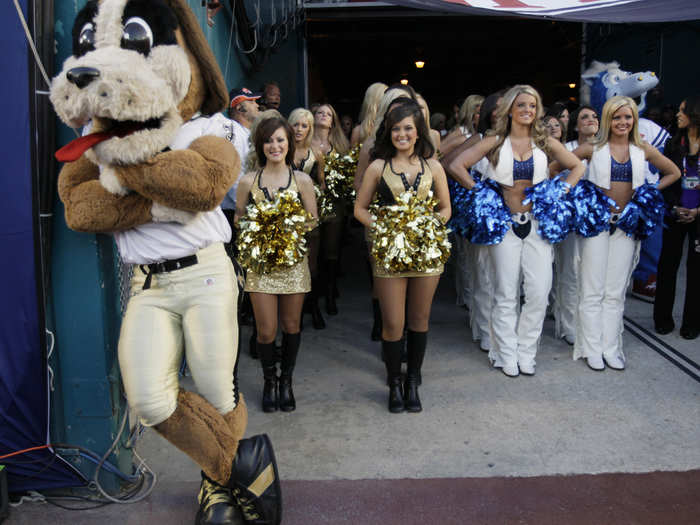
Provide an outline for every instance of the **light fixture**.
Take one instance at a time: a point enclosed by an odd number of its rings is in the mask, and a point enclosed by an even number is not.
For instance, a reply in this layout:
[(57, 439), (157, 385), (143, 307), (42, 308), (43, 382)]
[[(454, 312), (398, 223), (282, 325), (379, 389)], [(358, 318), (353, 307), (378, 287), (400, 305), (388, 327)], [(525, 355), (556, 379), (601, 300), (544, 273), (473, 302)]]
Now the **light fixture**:
[(406, 79), (401, 79), (400, 82), (400, 84), (404, 85), (408, 85), (408, 80)]
[(569, 83), (568, 86), (571, 90), (572, 89), (576, 88), (576, 83)]
[(415, 67), (419, 69), (421, 69), (424, 67), (425, 63), (425, 62), (421, 60), (417, 60), (416, 62), (415, 60)]

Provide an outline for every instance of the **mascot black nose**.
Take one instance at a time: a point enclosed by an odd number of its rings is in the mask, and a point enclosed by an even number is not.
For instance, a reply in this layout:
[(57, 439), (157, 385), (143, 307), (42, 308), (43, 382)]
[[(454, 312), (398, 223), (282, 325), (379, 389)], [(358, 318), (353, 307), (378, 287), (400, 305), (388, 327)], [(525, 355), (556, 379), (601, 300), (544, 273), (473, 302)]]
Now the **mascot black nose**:
[(100, 73), (98, 69), (90, 67), (76, 67), (66, 71), (67, 79), (81, 89), (88, 85), (94, 80), (100, 76)]

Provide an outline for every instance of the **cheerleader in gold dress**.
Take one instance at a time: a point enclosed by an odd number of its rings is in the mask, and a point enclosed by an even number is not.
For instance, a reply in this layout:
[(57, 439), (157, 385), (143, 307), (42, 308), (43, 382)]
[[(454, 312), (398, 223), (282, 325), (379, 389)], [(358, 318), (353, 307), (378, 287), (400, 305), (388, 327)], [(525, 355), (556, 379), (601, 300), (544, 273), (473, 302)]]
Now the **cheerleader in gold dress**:
[[(334, 205), (334, 217), (324, 221), (321, 226), (321, 257), (326, 280), (326, 295), (325, 300), (327, 315), (338, 315), (338, 310), (336, 302), (337, 284), (337, 277), (343, 231), (347, 218), (345, 203), (339, 202)], [(329, 104), (322, 104), (314, 112), (314, 129), (312, 141), (312, 146), (326, 157), (334, 152), (344, 156), (349, 150), (349, 142), (342, 130), (338, 116), (334, 108)]]
[[(263, 370), (264, 382), (262, 405), (265, 413), (278, 410), (293, 411), (296, 406), (292, 388), (292, 376), (300, 344), (300, 321), (304, 296), (312, 288), (308, 260), (305, 255), (299, 262), (290, 267), (257, 273), (250, 268), (247, 273), (245, 289), (250, 295), (255, 317), (257, 332), (257, 346)], [(307, 174), (292, 169), (294, 154), (294, 131), (284, 119), (271, 118), (261, 122), (255, 132), (253, 142), (261, 167), (258, 171), (248, 173), (241, 179), (237, 192), (236, 221), (245, 216), (250, 203), (258, 204), (273, 201), (278, 193), (288, 190), (293, 193), (313, 219), (317, 218), (316, 202), (312, 180)], [(279, 318), (283, 335), (282, 348), (281, 371), (278, 379), (275, 358), (275, 340)], [(299, 242), (305, 243), (302, 235)]]
[[(387, 112), (382, 132), (377, 135), (372, 155), (375, 159), (366, 170), (355, 204), (355, 217), (370, 230), (373, 244), (378, 245), (384, 241), (377, 236), (379, 224), (377, 210), (370, 204), (376, 199), (380, 211), (400, 202), (408, 202), (407, 195), (426, 202), (435, 197), (438, 201), (434, 209), (427, 212), (433, 219), (438, 219), (443, 239), (446, 232), (442, 226), (449, 219), (451, 211), (448, 187), (444, 171), (439, 163), (433, 159), (434, 149), (426, 123), (418, 103), (409, 101)], [(418, 412), (422, 410), (417, 388), (421, 380), (420, 372), (425, 353), (431, 305), (443, 268), (443, 262), (449, 254), (449, 243), (446, 249), (442, 245), (444, 258), (416, 269), (396, 272), (375, 257), (377, 252), (373, 246), (372, 263), (376, 290), (380, 301), (383, 325), (382, 334), (382, 345), (390, 388), (389, 409), (393, 413), (405, 411)], [(401, 355), (404, 324), (407, 328), (407, 345), (408, 357), (406, 381), (401, 383)], [(426, 245), (422, 249), (426, 252), (433, 251), (434, 247)]]
[[(288, 121), (294, 132), (295, 148), (294, 161), (292, 165), (293, 169), (303, 172), (310, 176), (317, 190), (317, 196), (325, 187), (323, 164), (323, 155), (311, 145), (314, 131), (314, 118), (312, 113), (304, 108), (297, 108), (290, 113)], [(307, 296), (304, 311), (312, 314), (312, 324), (315, 329), (325, 329), (325, 323), (318, 304), (318, 295), (320, 290), (319, 273), (319, 260), (320, 228), (316, 228), (307, 235), (309, 261), (312, 283), (312, 288)]]

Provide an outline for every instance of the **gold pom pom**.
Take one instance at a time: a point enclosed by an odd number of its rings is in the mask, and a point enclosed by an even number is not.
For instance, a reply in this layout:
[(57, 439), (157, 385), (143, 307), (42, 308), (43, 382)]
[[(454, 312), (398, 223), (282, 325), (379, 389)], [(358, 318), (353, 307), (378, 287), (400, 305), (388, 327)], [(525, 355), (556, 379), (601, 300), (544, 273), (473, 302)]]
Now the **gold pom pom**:
[(302, 260), (307, 251), (305, 234), (313, 228), (316, 222), (312, 215), (306, 211), (293, 190), (279, 191), (273, 201), (266, 201), (249, 204), (246, 209), (246, 215), (239, 220), (239, 233), (237, 241), (239, 252), (239, 261), (242, 266), (259, 274), (269, 273), (280, 269), (292, 267)]
[(325, 158), (324, 163), (324, 175), (326, 188), (323, 198), (328, 201), (327, 207), (344, 206), (352, 205), (355, 199), (354, 180), (361, 145), (359, 143), (346, 154), (342, 155), (334, 151), (330, 152)]
[(431, 191), (426, 199), (421, 199), (412, 191), (406, 191), (400, 195), (395, 204), (386, 206), (370, 205), (370, 212), (374, 220), (370, 232), (372, 243), (371, 253), (377, 264), (387, 272), (396, 273), (412, 271), (419, 272), (428, 272), (436, 270), (449, 259), (451, 244), (448, 239), (449, 229), (445, 227), (441, 218), (434, 210), (438, 202)]
[(333, 200), (328, 197), (326, 192), (321, 189), (320, 185), (314, 183), (314, 190), (317, 202), (318, 213), (320, 222), (324, 222), (335, 217), (336, 213)]

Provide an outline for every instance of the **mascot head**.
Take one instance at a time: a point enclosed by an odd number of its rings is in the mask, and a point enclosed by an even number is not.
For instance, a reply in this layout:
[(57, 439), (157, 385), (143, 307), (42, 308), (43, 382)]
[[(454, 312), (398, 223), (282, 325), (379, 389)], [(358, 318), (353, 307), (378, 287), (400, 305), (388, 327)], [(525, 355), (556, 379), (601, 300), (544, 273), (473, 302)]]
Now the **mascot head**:
[(77, 128), (91, 122), (91, 134), (71, 142), (78, 157), (85, 151), (90, 159), (100, 164), (131, 164), (145, 161), (167, 147), (182, 123), (199, 111), (207, 115), (215, 113), (226, 107), (228, 96), (223, 76), (194, 15), (184, 0), (90, 0), (78, 14), (73, 27), (73, 53), (64, 63), (62, 71), (52, 81), (50, 97), (59, 118), (70, 127)]
[(593, 61), (587, 70), (583, 72), (581, 77), (584, 83), (582, 94), (582, 103), (591, 105), (601, 115), (603, 104), (614, 95), (627, 96), (631, 98), (642, 97), (638, 112), (642, 113), (645, 107), (646, 92), (658, 85), (659, 79), (652, 71), (633, 73), (621, 70), (618, 62), (603, 63), (598, 61)]

